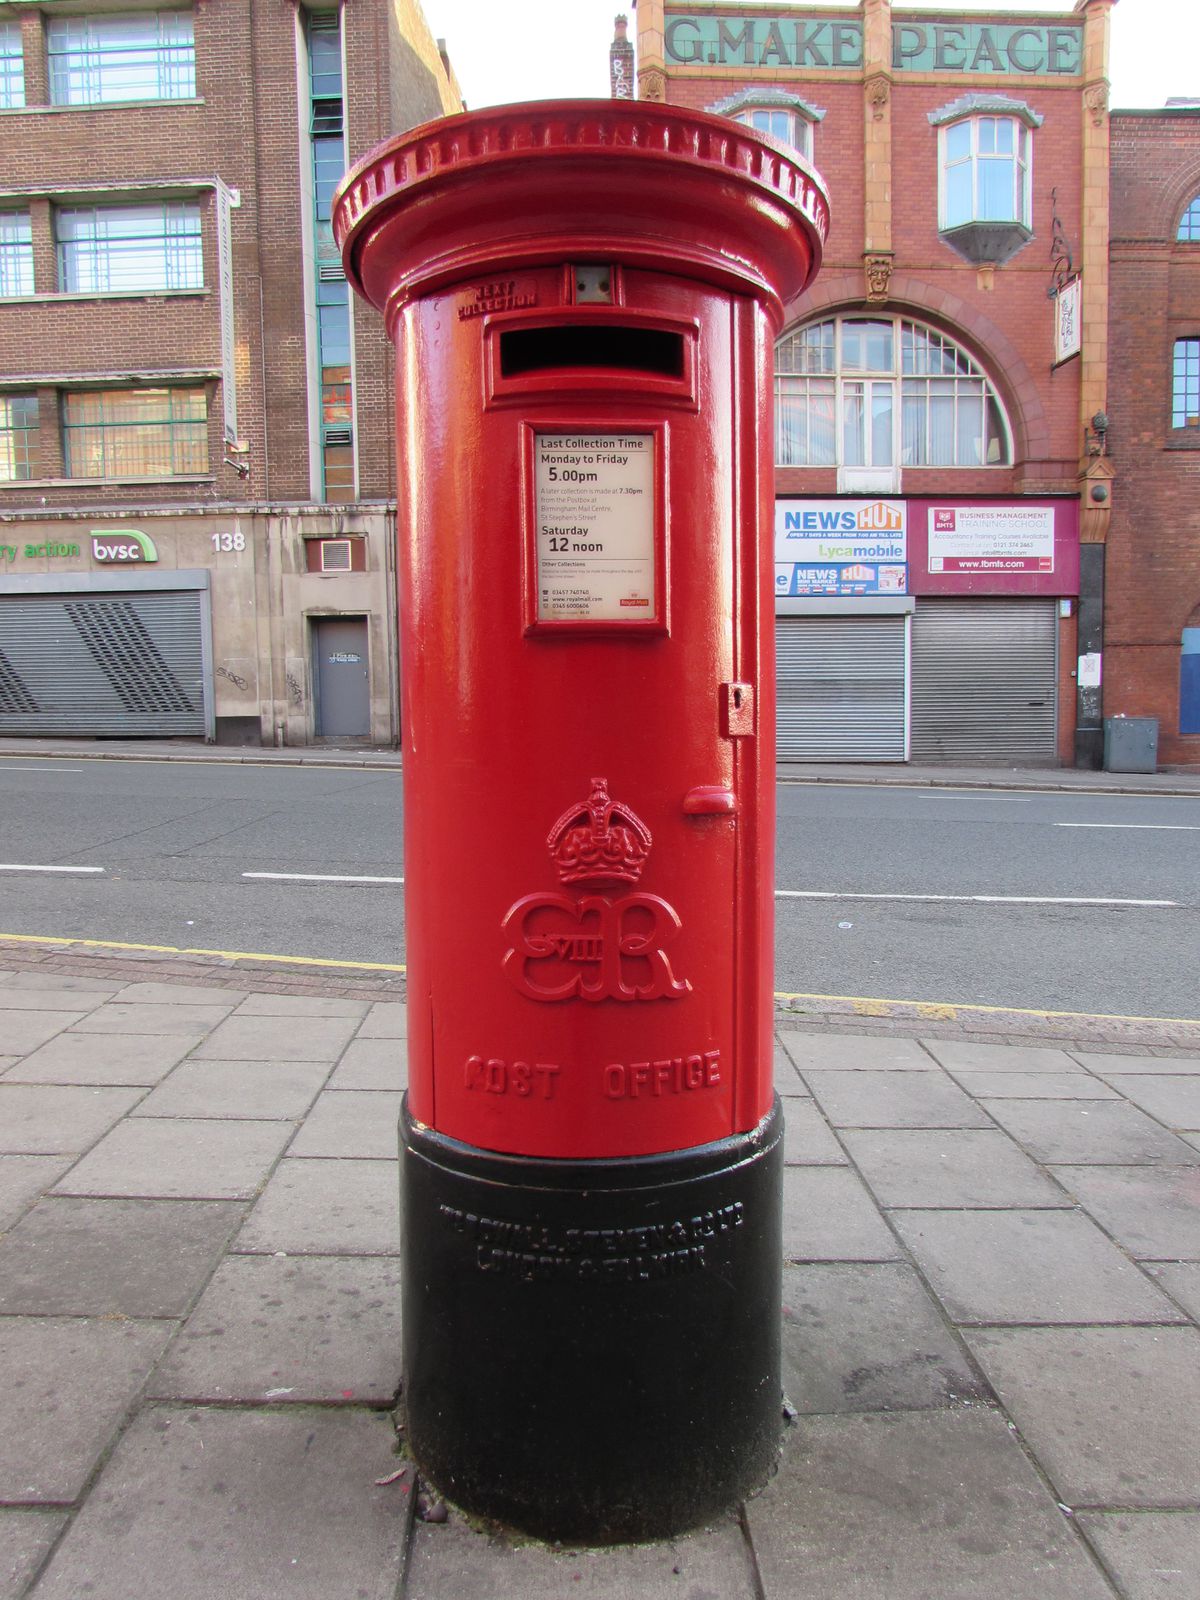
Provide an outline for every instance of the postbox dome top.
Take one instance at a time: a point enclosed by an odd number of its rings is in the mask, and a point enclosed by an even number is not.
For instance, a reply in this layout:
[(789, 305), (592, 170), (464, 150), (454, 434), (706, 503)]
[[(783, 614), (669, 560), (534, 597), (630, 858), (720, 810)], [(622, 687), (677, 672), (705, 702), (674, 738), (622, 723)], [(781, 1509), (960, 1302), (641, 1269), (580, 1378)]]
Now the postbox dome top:
[(333, 227), (350, 283), (390, 319), (406, 299), (466, 277), (551, 261), (610, 260), (695, 277), (758, 295), (775, 314), (810, 283), (818, 268), (829, 225), (828, 193), (814, 168), (783, 143), (730, 119), (654, 102), (585, 100), (534, 102), (458, 114), (421, 125), (374, 148), (349, 171), (334, 198)]

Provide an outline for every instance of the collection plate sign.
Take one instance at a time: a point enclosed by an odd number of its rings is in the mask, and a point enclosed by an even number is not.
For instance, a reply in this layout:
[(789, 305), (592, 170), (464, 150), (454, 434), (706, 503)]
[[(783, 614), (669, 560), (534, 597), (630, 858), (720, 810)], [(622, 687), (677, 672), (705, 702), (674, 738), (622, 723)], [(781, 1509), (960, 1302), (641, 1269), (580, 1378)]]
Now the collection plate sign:
[(538, 622), (657, 622), (654, 525), (655, 442), (653, 433), (587, 433), (538, 431), (534, 439), (535, 470), (536, 614)]

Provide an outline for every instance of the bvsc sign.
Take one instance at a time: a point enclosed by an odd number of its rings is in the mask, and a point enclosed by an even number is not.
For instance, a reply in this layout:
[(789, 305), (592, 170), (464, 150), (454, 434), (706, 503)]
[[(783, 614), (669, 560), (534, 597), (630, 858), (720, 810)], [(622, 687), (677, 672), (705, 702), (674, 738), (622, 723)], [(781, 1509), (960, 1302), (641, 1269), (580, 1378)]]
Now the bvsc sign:
[(91, 536), (93, 559), (106, 564), (151, 563), (158, 561), (157, 550), (151, 538), (138, 530), (130, 528), (116, 528), (106, 531), (93, 530)]

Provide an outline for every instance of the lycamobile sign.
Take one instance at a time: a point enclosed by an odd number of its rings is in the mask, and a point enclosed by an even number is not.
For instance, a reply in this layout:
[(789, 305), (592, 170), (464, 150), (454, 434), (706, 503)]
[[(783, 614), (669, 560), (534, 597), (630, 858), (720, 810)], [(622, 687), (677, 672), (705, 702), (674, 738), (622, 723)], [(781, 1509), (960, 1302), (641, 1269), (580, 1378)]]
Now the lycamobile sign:
[(93, 530), (91, 536), (93, 558), (104, 563), (128, 563), (157, 562), (158, 558), (156, 547), (149, 536), (133, 528), (116, 528), (105, 531)]

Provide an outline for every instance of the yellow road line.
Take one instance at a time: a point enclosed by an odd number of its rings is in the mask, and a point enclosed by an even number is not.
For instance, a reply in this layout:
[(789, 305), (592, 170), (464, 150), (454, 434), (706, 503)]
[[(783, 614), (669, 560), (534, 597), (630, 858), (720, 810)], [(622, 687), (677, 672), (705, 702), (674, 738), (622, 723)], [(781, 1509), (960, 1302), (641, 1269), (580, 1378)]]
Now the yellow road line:
[(1180, 1023), (1200, 1027), (1200, 1019), (1102, 1013), (1098, 1014), (1056, 1010), (970, 1004), (802, 993), (777, 993), (774, 999), (782, 1001), (809, 1001), (848, 1004), (862, 1015), (887, 1015), (890, 1007), (910, 1008), (924, 1017), (931, 1019), (953, 1020), (962, 1012), (1072, 1020), (1089, 1018), (1102, 1021), (1140, 1023)]
[[(1056, 1010), (923, 1001), (918, 1000), (776, 991), (774, 998), (782, 1002), (813, 1002), (849, 1005), (857, 1015), (887, 1017), (895, 1007), (911, 1011), (924, 1020), (955, 1020), (964, 1013), (1066, 1020), (1086, 1019), (1113, 1022), (1175, 1024), (1200, 1027), (1200, 1019), (1118, 1014), (1098, 1014)], [(377, 971), (406, 975), (407, 965), (283, 955), (266, 952), (248, 952), (98, 940), (87, 938), (0, 933), (0, 941), (119, 951), (132, 951), (184, 956), (208, 956), (233, 961), (257, 961), (341, 970)]]
[(402, 974), (406, 972), (406, 965), (357, 961), (345, 961), (257, 952), (244, 952), (192, 947), (183, 947), (87, 939), (0, 933), (0, 941), (43, 944), (64, 947), (81, 947), (119, 951), (134, 951), (185, 956), (196, 955), (215, 957), (235, 961), (259, 961), (338, 969), (381, 971)]

